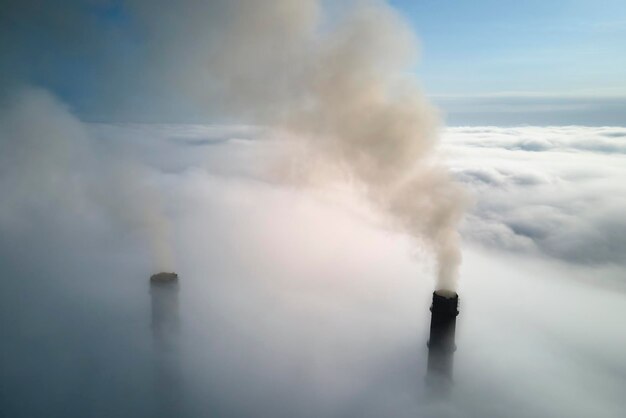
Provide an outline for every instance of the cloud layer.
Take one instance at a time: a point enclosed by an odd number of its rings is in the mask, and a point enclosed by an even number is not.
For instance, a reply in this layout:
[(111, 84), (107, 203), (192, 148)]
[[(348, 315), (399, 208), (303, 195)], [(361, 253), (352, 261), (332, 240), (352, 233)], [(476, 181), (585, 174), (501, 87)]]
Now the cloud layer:
[[(37, 90), (26, 93), (2, 118), (2, 137), (20, 138), (19, 147), (0, 146), (13, 153), (3, 161), (0, 256), (6, 279), (0, 282), (1, 407), (12, 416), (154, 416), (156, 412), (148, 276), (155, 271), (155, 256), (145, 229), (143, 211), (156, 208), (169, 225), (168, 241), (181, 281), (180, 387), (186, 416), (342, 416), (351, 417), (590, 416), (620, 417), (625, 406), (621, 388), (626, 380), (620, 319), (626, 313), (622, 264), (611, 250), (622, 238), (597, 230), (604, 223), (619, 231), (622, 155), (589, 145), (621, 139), (623, 128), (449, 128), (444, 150), (457, 177), (475, 191), (475, 208), (465, 227), (465, 261), (462, 268), (454, 389), (448, 400), (435, 398), (425, 388), (427, 330), (433, 271), (428, 257), (416, 253), (409, 237), (390, 230), (356, 191), (345, 186), (299, 189), (276, 182), (271, 170), (286, 150), (265, 128), (241, 126), (83, 124), (47, 93)], [(530, 142), (542, 143), (542, 151), (521, 149)], [(597, 241), (585, 242), (591, 232)]]
[(465, 225), (465, 238), (490, 246), (529, 252), (582, 264), (613, 264), (624, 265), (626, 248), (626, 220), (622, 215), (626, 209), (626, 185), (623, 180), (626, 176), (626, 129), (618, 127), (529, 127), (509, 128), (487, 127), (451, 128), (447, 130), (445, 147), (457, 178), (473, 190), (475, 197), (475, 206)]

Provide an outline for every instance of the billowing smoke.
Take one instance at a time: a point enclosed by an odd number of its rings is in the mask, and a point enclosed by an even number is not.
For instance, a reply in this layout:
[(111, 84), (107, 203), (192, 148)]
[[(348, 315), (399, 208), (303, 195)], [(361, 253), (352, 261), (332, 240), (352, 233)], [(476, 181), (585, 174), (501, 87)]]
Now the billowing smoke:
[(304, 157), (297, 161), (298, 175), (313, 176), (333, 182), (347, 181), (362, 190), (372, 204), (386, 215), (393, 226), (432, 246), (437, 258), (439, 287), (454, 289), (461, 256), (457, 227), (465, 206), (464, 194), (435, 155), (434, 149), (438, 139), (438, 114), (423, 97), (410, 73), (415, 62), (417, 43), (407, 24), (386, 3), (363, 1), (349, 2), (333, 10), (333, 20), (326, 14), (329, 4), (316, 0), (300, 1), (281, 0), (270, 2), (235, 1), (231, 2), (211, 2), (203, 6), (173, 9), (171, 5), (138, 4), (138, 11), (155, 37), (175, 51), (176, 60), (162, 53), (152, 58), (160, 67), (169, 69), (164, 75), (201, 103), (231, 119), (242, 119), (271, 127), (304, 149)]
[(409, 72), (416, 44), (401, 20), (386, 7), (358, 7), (333, 33), (322, 35), (313, 48), (307, 48), (313, 56), (313, 64), (300, 85), (306, 92), (301, 103), (291, 104), (284, 110), (280, 126), (292, 132), (291, 137), (306, 142), (308, 153), (338, 169), (331, 172), (346, 177), (363, 188), (368, 198), (387, 215), (394, 224), (418, 240), (425, 240), (434, 246), (438, 264), (438, 287), (454, 289), (460, 257), (459, 240), (457, 228), (464, 206), (463, 194), (434, 156), (433, 149), (437, 139), (437, 118), (435, 112), (424, 99), (412, 80), (402, 77), (402, 72)]
[[(453, 288), (460, 259), (458, 225), (465, 205), (462, 190), (454, 183), (435, 153), (439, 123), (437, 113), (423, 97), (412, 75), (418, 44), (409, 26), (386, 2), (362, 0), (331, 2), (319, 0), (276, 0), (269, 2), (246, 0), (222, 0), (204, 1), (130, 0), (126, 2), (68, 1), (63, 14), (53, 5), (32, 0), (12, 3), (2, 30), (0, 73), (5, 80), (24, 79), (63, 93), (76, 103), (80, 117), (121, 121), (205, 121), (254, 124), (269, 127), (270, 135), (289, 138), (302, 153), (295, 159), (299, 176), (353, 184), (387, 218), (390, 225), (431, 246), (437, 256), (439, 287)], [(158, 203), (148, 203), (141, 218), (156, 238), (168, 236), (166, 223), (152, 212)], [(153, 245), (164, 266), (171, 266), (165, 239), (157, 238)], [(41, 24), (35, 32), (28, 18), (35, 8)], [(67, 85), (69, 61), (80, 74)], [(42, 58), (50, 50), (62, 51), (63, 56)], [(290, 182), (294, 179), (287, 170), (278, 181)], [(140, 193), (131, 193), (129, 199), (147, 201)]]

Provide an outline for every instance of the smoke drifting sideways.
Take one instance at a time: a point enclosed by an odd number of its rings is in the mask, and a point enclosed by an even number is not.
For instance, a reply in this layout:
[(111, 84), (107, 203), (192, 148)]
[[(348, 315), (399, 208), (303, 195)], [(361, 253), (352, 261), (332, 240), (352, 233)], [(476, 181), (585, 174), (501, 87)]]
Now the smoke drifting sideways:
[[(68, 3), (66, 17), (61, 19), (53, 7), (39, 6), (38, 16), (45, 21), (46, 41), (23, 42), (64, 51), (69, 62), (74, 59), (89, 76), (76, 77), (76, 86), (54, 80), (67, 76), (67, 64), (40, 60), (35, 52), (26, 53), (13, 44), (5, 44), (6, 55), (24, 63), (37, 62), (39, 66), (2, 65), (0, 69), (19, 68), (33, 80), (43, 80), (56, 91), (68, 91), (86, 118), (140, 121), (205, 120), (262, 125), (291, 142), (295, 151), (276, 165), (274, 180), (285, 183), (348, 183), (362, 192), (373, 206), (387, 216), (389, 225), (414, 237), (416, 243), (433, 249), (438, 263), (438, 288), (454, 290), (461, 259), (458, 226), (467, 202), (464, 194), (435, 155), (439, 126), (437, 112), (425, 99), (411, 74), (419, 47), (409, 25), (383, 1), (350, 1), (333, 4), (319, 0), (258, 2), (246, 0), (172, 3), (164, 0), (151, 1), (135, 0), (119, 5), (104, 3), (97, 6), (76, 1)], [(23, 37), (23, 32), (13, 19), (6, 35)], [(15, 2), (16, 16), (27, 15), (30, 8)], [(155, 245), (157, 253), (167, 253), (158, 240)], [(68, 41), (78, 34), (82, 42)], [(165, 227), (155, 219), (155, 229)]]
[(297, 104), (286, 103), (280, 114), (278, 126), (292, 133), (292, 137), (305, 143), (306, 156), (316, 162), (307, 169), (317, 175), (321, 167), (332, 167), (326, 180), (347, 179), (362, 190), (375, 207), (383, 211), (395, 226), (418, 241), (425, 241), (433, 246), (438, 266), (437, 288), (454, 290), (461, 258), (458, 227), (465, 205), (465, 197), (460, 187), (452, 180), (444, 166), (435, 159), (434, 149), (437, 139), (437, 116), (412, 80), (398, 75), (410, 69), (416, 44), (405, 24), (388, 9), (366, 7), (356, 10), (338, 29), (315, 43), (312, 55), (313, 62), (297, 85), (304, 86), (307, 99)]
[(190, 24), (190, 10), (166, 5), (141, 9), (162, 37), (164, 15), (176, 36), (165, 36), (173, 50), (182, 51), (182, 77), (174, 81), (201, 102), (212, 103), (217, 96), (226, 114), (269, 127), (293, 142), (300, 155), (289, 155), (286, 166), (277, 170), (279, 181), (313, 181), (327, 183), (347, 182), (363, 192), (371, 203), (388, 217), (390, 224), (434, 248), (438, 266), (438, 288), (454, 290), (461, 258), (458, 228), (467, 201), (461, 187), (454, 182), (434, 152), (438, 137), (437, 113), (424, 98), (410, 73), (416, 57), (417, 43), (407, 23), (383, 2), (354, 2), (333, 21), (324, 14), (323, 1), (279, 1), (266, 4), (243, 1), (212, 4), (200, 16), (211, 16), (211, 12), (217, 12), (220, 19), (209, 33), (203, 35), (198, 31), (205, 26)]

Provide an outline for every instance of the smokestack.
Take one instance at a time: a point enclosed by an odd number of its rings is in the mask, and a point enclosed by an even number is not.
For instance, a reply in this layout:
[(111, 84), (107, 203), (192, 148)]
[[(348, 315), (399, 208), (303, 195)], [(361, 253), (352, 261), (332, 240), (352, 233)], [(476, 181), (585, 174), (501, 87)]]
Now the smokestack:
[(180, 368), (178, 355), (179, 313), (178, 301), (179, 283), (177, 274), (163, 272), (150, 276), (150, 288), (152, 311), (152, 327), (155, 357), (154, 379), (158, 412), (156, 416), (169, 417), (180, 416)]
[(430, 309), (432, 313), (431, 315), (430, 336), (428, 343), (429, 352), (428, 359), (428, 369), (427, 380), (429, 384), (440, 390), (448, 390), (452, 384), (453, 364), (453, 354), (456, 349), (455, 340), (455, 336), (456, 318), (459, 313), (458, 308), (458, 296), (455, 292), (446, 290), (438, 290), (433, 293), (432, 305)]
[(152, 324), (153, 336), (156, 344), (161, 348), (166, 348), (174, 342), (179, 327), (178, 310), (178, 292), (179, 288), (178, 275), (175, 273), (165, 273), (161, 273), (155, 274), (150, 277), (150, 290), (152, 306)]

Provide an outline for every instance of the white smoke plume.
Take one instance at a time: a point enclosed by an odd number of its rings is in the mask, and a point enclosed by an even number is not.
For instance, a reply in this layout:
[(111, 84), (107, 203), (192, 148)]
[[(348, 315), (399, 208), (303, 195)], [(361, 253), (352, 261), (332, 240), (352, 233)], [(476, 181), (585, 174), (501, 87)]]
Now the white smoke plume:
[[(273, 127), (306, 149), (306, 158), (301, 161), (300, 173), (319, 176), (320, 167), (331, 168), (323, 177), (331, 181), (348, 180), (363, 190), (373, 205), (386, 214), (392, 223), (418, 240), (432, 245), (438, 261), (438, 288), (455, 289), (458, 267), (461, 260), (458, 227), (465, 205), (465, 195), (435, 155), (439, 124), (437, 113), (424, 98), (410, 73), (418, 50), (417, 41), (407, 24), (384, 2), (359, 1), (346, 3), (334, 10), (334, 20), (329, 19), (328, 4), (320, 1), (297, 1), (282, 0), (270, 2), (235, 1), (231, 2), (212, 2), (190, 8), (138, 3), (140, 13), (155, 37), (175, 51), (176, 61), (161, 53), (153, 57), (158, 67), (171, 69), (164, 76), (213, 110), (217, 107), (229, 118), (243, 118), (247, 121)], [(319, 163), (305, 164), (313, 159)], [(201, 24), (203, 17), (210, 20)]]
[(458, 266), (461, 260), (459, 236), (457, 230), (464, 206), (464, 196), (459, 186), (454, 183), (433, 153), (438, 135), (436, 114), (420, 93), (412, 80), (401, 76), (410, 69), (417, 46), (404, 22), (384, 5), (365, 5), (357, 8), (330, 34), (322, 35), (312, 50), (313, 62), (300, 86), (306, 91), (302, 102), (285, 110), (281, 126), (293, 132), (293, 137), (306, 141), (309, 149), (343, 171), (351, 180), (363, 186), (369, 199), (397, 225), (418, 240), (426, 239), (433, 246), (437, 259), (439, 288), (455, 290)]
[(155, 187), (149, 184), (150, 173), (147, 167), (118, 155), (91, 135), (86, 126), (48, 91), (23, 85), (11, 93), (0, 105), (0, 190), (2, 194), (0, 205), (0, 231), (7, 233), (36, 229), (43, 224), (53, 225), (52, 234), (62, 234), (64, 230), (77, 228), (81, 225), (93, 225), (97, 228), (119, 228), (117, 233), (121, 235), (136, 231), (148, 245), (154, 267), (170, 271), (174, 264), (168, 222), (162, 211), (161, 200)]
[[(76, 92), (82, 99), (82, 110), (98, 120), (106, 116), (118, 121), (172, 121), (203, 117), (202, 121), (254, 124), (271, 128), (269, 132), (280, 132), (307, 152), (299, 167), (300, 174), (319, 177), (334, 182), (347, 180), (363, 191), (373, 206), (386, 215), (393, 226), (432, 246), (437, 256), (439, 287), (454, 289), (460, 257), (458, 226), (466, 202), (461, 189), (452, 180), (436, 154), (439, 125), (437, 113), (423, 97), (412, 74), (419, 46), (408, 24), (385, 1), (351, 0), (332, 2), (317, 0), (215, 0), (209, 1), (129, 0), (118, 5), (125, 19), (94, 19), (100, 8), (114, 7), (114, 3), (93, 4), (77, 0), (68, 3), (62, 19), (56, 7), (37, 3), (43, 34), (32, 33), (47, 50), (68, 51), (68, 56), (34, 66), (29, 63), (38, 61), (42, 51), (17, 48), (15, 43), (0, 44), (5, 59), (0, 60), (0, 74), (15, 74), (15, 67), (24, 74), (16, 79), (53, 80), (66, 77), (67, 61), (79, 56), (93, 65), (91, 77), (78, 78)], [(15, 19), (1, 31), (5, 39), (25, 36), (18, 23), (30, 28), (28, 19)], [(10, 2), (13, 16), (30, 16), (31, 2)], [(29, 35), (21, 43), (32, 45)]]

